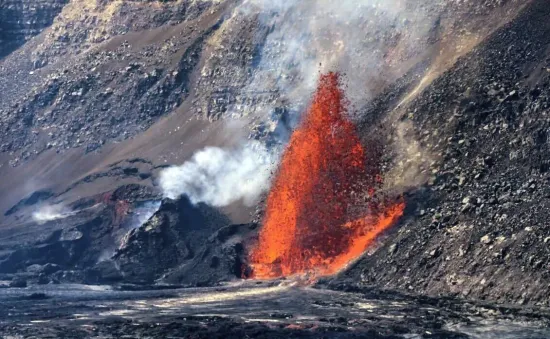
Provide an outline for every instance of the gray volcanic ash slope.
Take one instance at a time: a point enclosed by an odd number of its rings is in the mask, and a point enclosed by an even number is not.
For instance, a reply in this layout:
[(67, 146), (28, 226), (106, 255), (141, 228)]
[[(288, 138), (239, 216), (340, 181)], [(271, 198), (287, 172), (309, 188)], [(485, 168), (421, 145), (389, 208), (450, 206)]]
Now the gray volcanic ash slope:
[[(429, 183), (418, 189), (410, 191), (407, 197), (411, 202), (409, 216), (404, 219), (401, 226), (390, 233), (380, 249), (360, 262), (343, 276), (357, 282), (436, 294), (450, 294), (473, 298), (544, 305), (548, 303), (548, 275), (549, 255), (547, 243), (550, 238), (548, 174), (548, 90), (549, 86), (548, 53), (550, 27), (546, 21), (550, 9), (545, 1), (534, 1), (514, 21), (497, 31), (483, 43), (457, 62), (455, 66), (437, 79), (403, 109), (403, 119), (411, 123), (420, 140), (420, 146), (436, 156), (436, 163), (429, 169)], [(386, 111), (388, 102), (404, 88), (397, 86), (377, 100), (372, 107), (373, 112)]]

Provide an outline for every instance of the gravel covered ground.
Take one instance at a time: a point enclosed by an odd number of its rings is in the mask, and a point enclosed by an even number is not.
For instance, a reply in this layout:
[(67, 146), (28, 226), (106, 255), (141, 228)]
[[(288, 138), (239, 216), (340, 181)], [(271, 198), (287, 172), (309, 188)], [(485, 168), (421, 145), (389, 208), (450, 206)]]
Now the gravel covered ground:
[(375, 290), (348, 292), (324, 290), (298, 286), (297, 282), (284, 281), (271, 283), (249, 282), (215, 288), (183, 289), (148, 291), (124, 291), (105, 286), (55, 285), (22, 289), (0, 289), (0, 300), (3, 306), (0, 310), (0, 336), (20, 338), (242, 338), (248, 337), (267, 338), (311, 337), (342, 338), (545, 338), (550, 335), (550, 314), (539, 310), (526, 310), (460, 302), (449, 299), (436, 299), (412, 297)]

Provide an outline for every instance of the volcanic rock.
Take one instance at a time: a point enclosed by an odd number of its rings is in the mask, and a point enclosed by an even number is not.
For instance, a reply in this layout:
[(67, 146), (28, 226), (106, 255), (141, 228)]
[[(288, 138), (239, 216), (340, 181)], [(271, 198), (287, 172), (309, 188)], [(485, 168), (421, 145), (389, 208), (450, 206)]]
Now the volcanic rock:
[[(45, 28), (51, 25), (54, 19), (59, 13), (68, 0), (7, 0), (0, 3), (0, 59), (7, 55), (33, 37), (41, 32)], [(38, 60), (35, 65), (42, 66)]]
[(10, 282), (9, 287), (16, 288), (23, 288), (27, 287), (27, 280), (23, 278), (16, 277), (15, 279)]
[(35, 192), (34, 192), (29, 196), (23, 199), (7, 211), (5, 212), (5, 216), (8, 216), (15, 213), (22, 208), (26, 206), (31, 206), (41, 202), (50, 198), (54, 195), (52, 192), (46, 191), (37, 191)]
[[(151, 189), (142, 187), (138, 185), (130, 185), (121, 187), (114, 191), (91, 200), (84, 199), (66, 207), (69, 212), (57, 220), (51, 220), (44, 223), (38, 223), (34, 221), (28, 221), (24, 224), (27, 229), (40, 228), (42, 236), (29, 238), (27, 233), (18, 228), (3, 231), (10, 235), (1, 235), (10, 241), (3, 242), (3, 252), (0, 258), (0, 273), (24, 275), (32, 282), (46, 283), (52, 280), (58, 281), (81, 282), (88, 280), (97, 282), (101, 279), (93, 278), (94, 272), (89, 273), (92, 278), (85, 278), (85, 272), (99, 262), (97, 269), (103, 272), (102, 276), (108, 281), (116, 280), (116, 274), (108, 271), (107, 264), (102, 263), (102, 259), (117, 246), (123, 235), (130, 231), (132, 224), (132, 205), (138, 208), (142, 200), (155, 198), (155, 194)], [(19, 246), (22, 241), (26, 246)]]
[(106, 260), (100, 262), (92, 267), (86, 271), (86, 275), (85, 282), (89, 284), (100, 284), (98, 283), (107, 284), (113, 284), (122, 281), (124, 278), (115, 262), (111, 260)]
[(210, 285), (222, 281), (230, 280), (240, 277), (244, 263), (244, 247), (243, 243), (254, 229), (248, 225), (232, 225), (227, 217), (214, 209), (204, 204), (193, 205), (185, 195), (177, 200), (164, 199), (161, 207), (145, 224), (127, 234), (113, 258), (114, 261), (127, 282), (150, 284), (158, 280), (174, 284), (197, 285)]
[[(550, 203), (548, 191), (549, 170), (546, 160), (550, 151), (547, 141), (550, 73), (540, 67), (548, 63), (550, 40), (550, 23), (545, 19), (550, 13), (547, 1), (532, 1), (527, 4), (518, 17), (498, 30), (428, 86), (403, 108), (403, 115), (417, 135), (437, 129), (438, 134), (428, 134), (421, 142), (422, 150), (435, 156), (438, 174), (435, 181), (426, 183), (423, 189), (414, 189), (407, 193), (409, 208), (438, 211), (433, 220), (410, 215), (402, 219), (401, 225), (387, 235), (379, 249), (366, 257), (337, 279), (361, 280), (365, 283), (429, 294), (460, 294), (469, 298), (488, 299), (496, 301), (548, 305), (550, 275), (545, 268), (548, 264), (549, 252), (544, 240), (550, 235)], [(395, 86), (376, 100), (369, 112), (374, 115), (386, 114), (388, 102), (404, 88), (415, 88), (413, 80)], [(424, 256), (434, 248), (441, 248), (441, 256)], [(449, 173), (462, 173), (458, 179)]]

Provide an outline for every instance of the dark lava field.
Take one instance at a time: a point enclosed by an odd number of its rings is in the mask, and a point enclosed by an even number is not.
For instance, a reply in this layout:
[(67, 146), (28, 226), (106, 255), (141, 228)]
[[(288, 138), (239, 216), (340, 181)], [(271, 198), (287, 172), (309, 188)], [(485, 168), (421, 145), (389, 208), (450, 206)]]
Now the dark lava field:
[(462, 302), (447, 298), (414, 297), (392, 292), (372, 290), (357, 292), (328, 290), (297, 286), (292, 281), (260, 284), (237, 284), (212, 288), (195, 288), (149, 291), (127, 291), (104, 286), (56, 285), (19, 290), (3, 290), (0, 295), (3, 306), (0, 333), (6, 337), (82, 338), (86, 337), (109, 338), (256, 338), (467, 338), (474, 337), (497, 338), (547, 338), (550, 332), (546, 327), (550, 314), (533, 313), (532, 310), (478, 303)]
[(546, 338), (550, 338), (550, 0), (284, 0), (0, 0), (0, 338)]

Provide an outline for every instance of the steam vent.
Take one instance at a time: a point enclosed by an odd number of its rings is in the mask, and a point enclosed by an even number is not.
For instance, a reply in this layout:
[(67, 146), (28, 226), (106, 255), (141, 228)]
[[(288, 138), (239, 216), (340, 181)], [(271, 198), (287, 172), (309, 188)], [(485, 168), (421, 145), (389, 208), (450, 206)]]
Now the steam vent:
[(550, 338), (550, 4), (549, 0), (157, 0), (0, 0), (0, 313), (0, 338), (472, 338), (535, 339)]

